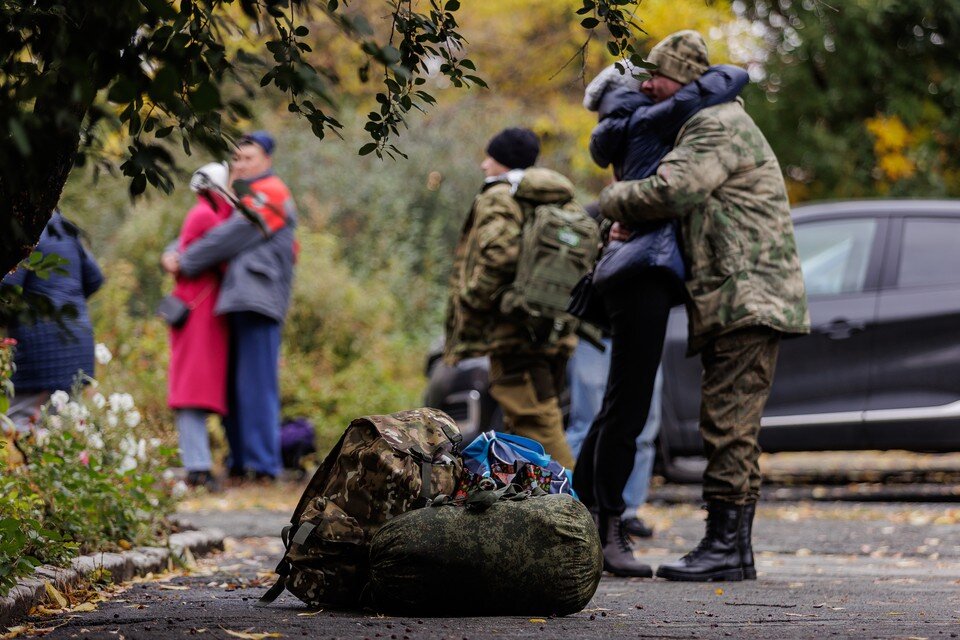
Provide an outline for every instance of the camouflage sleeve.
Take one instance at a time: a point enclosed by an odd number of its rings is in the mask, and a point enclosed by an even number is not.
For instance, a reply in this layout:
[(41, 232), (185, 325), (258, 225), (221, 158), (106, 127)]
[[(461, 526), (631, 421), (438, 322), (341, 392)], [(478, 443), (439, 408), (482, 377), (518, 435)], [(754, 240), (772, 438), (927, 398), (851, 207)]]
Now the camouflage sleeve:
[(495, 306), (498, 292), (513, 281), (520, 252), (522, 229), (522, 211), (513, 198), (505, 194), (488, 194), (480, 195), (476, 207), (476, 220), (477, 254), (471, 270), (467, 275), (461, 295), (463, 302), (475, 310), (486, 310)]
[(694, 119), (688, 123), (677, 146), (663, 158), (655, 175), (642, 180), (617, 182), (605, 188), (600, 197), (600, 208), (603, 216), (628, 225), (654, 220), (680, 218), (704, 203), (714, 190), (724, 183), (739, 163), (729, 135), (720, 121), (715, 118)]

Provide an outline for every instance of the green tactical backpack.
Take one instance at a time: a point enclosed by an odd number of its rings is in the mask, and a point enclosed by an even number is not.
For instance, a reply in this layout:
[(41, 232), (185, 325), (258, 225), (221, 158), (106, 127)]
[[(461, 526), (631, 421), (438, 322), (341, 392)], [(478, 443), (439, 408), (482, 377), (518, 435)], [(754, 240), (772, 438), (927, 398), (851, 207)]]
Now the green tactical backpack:
[(511, 172), (506, 179), (511, 182), (513, 196), (525, 212), (521, 249), (514, 281), (501, 299), (501, 311), (507, 314), (519, 314), (537, 320), (553, 321), (554, 326), (568, 324), (573, 319), (566, 311), (573, 288), (594, 266), (600, 239), (598, 225), (571, 196), (572, 186), (567, 179), (555, 172), (544, 169), (529, 169), (523, 172), (520, 181), (515, 180), (522, 174)]
[(381, 416), (368, 416), (354, 420), (312, 478), (282, 534), (286, 552), (277, 569), (279, 580), (261, 599), (261, 603), (271, 603), (286, 589), (311, 606), (357, 606), (369, 581), (369, 543), (374, 533), (386, 522), (408, 510), (427, 505), (436, 495), (453, 493), (461, 475), (462, 463), (458, 455), (461, 436), (455, 422), (440, 410), (425, 408)]

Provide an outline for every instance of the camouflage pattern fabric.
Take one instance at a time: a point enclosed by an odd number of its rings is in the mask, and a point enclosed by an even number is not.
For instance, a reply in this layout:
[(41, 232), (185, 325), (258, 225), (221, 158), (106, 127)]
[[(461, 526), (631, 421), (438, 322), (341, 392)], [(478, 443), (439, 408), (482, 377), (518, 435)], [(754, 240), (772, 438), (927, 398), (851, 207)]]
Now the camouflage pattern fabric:
[(566, 357), (557, 355), (529, 355), (495, 354), (490, 356), (489, 391), (503, 411), (503, 431), (532, 439), (540, 443), (549, 455), (561, 465), (569, 469), (574, 468), (575, 460), (566, 439), (563, 428), (563, 418), (559, 397), (566, 383)]
[(573, 187), (569, 180), (557, 172), (542, 168), (529, 168), (522, 172), (523, 178), (515, 185), (505, 181), (494, 181), (486, 185), (476, 198), (464, 224), (456, 250), (450, 283), (446, 319), (445, 359), (449, 364), (468, 357), (507, 352), (524, 353), (571, 354), (576, 342), (572, 327), (568, 327), (552, 341), (546, 341), (553, 327), (552, 321), (532, 326), (527, 317), (501, 312), (502, 297), (515, 278), (523, 240), (524, 222), (538, 204), (567, 204), (574, 198)]
[(278, 596), (283, 586), (311, 606), (357, 606), (368, 579), (368, 551), (370, 538), (385, 522), (413, 508), (424, 505), (431, 497), (453, 493), (460, 479), (463, 464), (458, 456), (460, 435), (455, 422), (440, 410), (425, 408), (381, 416), (369, 416), (354, 420), (311, 480), (294, 512), (289, 530), (284, 533), (287, 552), (279, 567), (280, 581), (261, 601), (270, 602)]
[(385, 524), (374, 537), (370, 548), (371, 592), (376, 608), (400, 615), (468, 616), (473, 615), (569, 615), (584, 609), (594, 594), (601, 578), (603, 561), (598, 533), (587, 508), (569, 495), (558, 494), (495, 502), (484, 510), (467, 509), (457, 503), (411, 511)]
[(762, 133), (737, 100), (702, 110), (685, 124), (675, 147), (662, 161), (655, 175), (643, 180), (616, 183), (605, 188), (600, 199), (601, 213), (614, 220), (635, 225), (652, 220), (681, 219), (682, 246), (690, 267), (687, 281), (690, 353), (698, 352), (712, 337), (748, 326), (765, 326), (785, 333), (809, 333), (809, 315), (785, 186), (778, 161)]
[(704, 368), (700, 425), (708, 462), (704, 475), (703, 496), (705, 500), (718, 500), (740, 504), (756, 502), (759, 498), (761, 475), (759, 464), (760, 449), (758, 441), (762, 414), (772, 386), (781, 334), (768, 328), (754, 327), (739, 330), (720, 336), (706, 346), (701, 355)]

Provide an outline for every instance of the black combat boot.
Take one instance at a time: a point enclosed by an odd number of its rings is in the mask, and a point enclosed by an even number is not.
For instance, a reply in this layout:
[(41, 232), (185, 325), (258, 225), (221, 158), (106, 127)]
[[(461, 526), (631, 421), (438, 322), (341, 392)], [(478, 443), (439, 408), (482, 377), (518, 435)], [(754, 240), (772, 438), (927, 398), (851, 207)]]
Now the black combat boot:
[(670, 580), (681, 581), (741, 581), (744, 577), (739, 541), (745, 506), (718, 501), (709, 501), (707, 507), (706, 534), (695, 549), (688, 553), (677, 562), (659, 566), (657, 576)]
[(618, 576), (649, 578), (653, 577), (652, 567), (640, 562), (634, 557), (633, 552), (622, 526), (620, 515), (600, 514), (600, 533), (604, 562), (604, 570)]
[(743, 573), (744, 580), (755, 580), (757, 575), (754, 563), (754, 556), (752, 548), (752, 526), (756, 510), (756, 503), (744, 504), (742, 517), (738, 535)]
[(654, 533), (653, 529), (640, 518), (632, 516), (630, 517), (622, 518), (622, 525), (625, 531), (630, 535), (644, 538), (648, 538), (652, 537)]

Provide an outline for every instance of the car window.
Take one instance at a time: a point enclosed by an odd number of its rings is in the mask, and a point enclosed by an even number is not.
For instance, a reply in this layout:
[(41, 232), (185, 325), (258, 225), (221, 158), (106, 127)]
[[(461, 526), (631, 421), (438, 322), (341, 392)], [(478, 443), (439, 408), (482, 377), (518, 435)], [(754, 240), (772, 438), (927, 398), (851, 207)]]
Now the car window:
[(905, 219), (898, 282), (900, 287), (943, 284), (960, 282), (960, 221), (940, 219)]
[(863, 291), (872, 247), (877, 228), (877, 220), (864, 218), (852, 220), (817, 221), (796, 225), (796, 236), (806, 288), (808, 295), (833, 295)]

